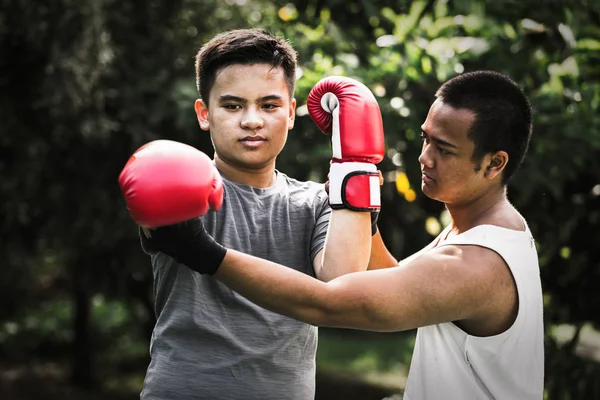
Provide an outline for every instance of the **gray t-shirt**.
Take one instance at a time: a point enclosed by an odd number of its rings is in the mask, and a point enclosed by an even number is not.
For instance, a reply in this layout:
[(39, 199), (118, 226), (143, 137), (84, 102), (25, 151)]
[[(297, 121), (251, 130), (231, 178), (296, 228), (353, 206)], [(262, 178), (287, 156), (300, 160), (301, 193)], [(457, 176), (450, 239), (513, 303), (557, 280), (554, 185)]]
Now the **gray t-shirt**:
[[(145, 400), (166, 399), (185, 400), (189, 399), (300, 400), (314, 399), (315, 387), (315, 360), (318, 328), (269, 311), (255, 305), (211, 277), (198, 274), (161, 253), (152, 257), (154, 280), (155, 310), (157, 318), (150, 345), (151, 361), (147, 371), (141, 398)], [(313, 276), (312, 260), (323, 247), (331, 211), (323, 185), (311, 182), (300, 182), (278, 172), (275, 184), (269, 188), (261, 189), (224, 180), (225, 194), (222, 208), (216, 212), (210, 212), (202, 218), (207, 231), (224, 246), (278, 263)]]

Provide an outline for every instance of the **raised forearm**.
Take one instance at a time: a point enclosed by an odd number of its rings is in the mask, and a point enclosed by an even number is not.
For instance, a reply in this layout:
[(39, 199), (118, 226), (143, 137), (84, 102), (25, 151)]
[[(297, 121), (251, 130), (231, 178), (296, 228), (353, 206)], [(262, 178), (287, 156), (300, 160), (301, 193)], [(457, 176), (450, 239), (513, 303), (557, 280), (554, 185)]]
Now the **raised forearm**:
[(321, 266), (316, 271), (318, 278), (324, 281), (328, 281), (335, 278), (348, 273), (366, 270), (369, 263), (371, 248), (371, 224), (369, 212), (356, 212), (344, 209), (332, 210)]

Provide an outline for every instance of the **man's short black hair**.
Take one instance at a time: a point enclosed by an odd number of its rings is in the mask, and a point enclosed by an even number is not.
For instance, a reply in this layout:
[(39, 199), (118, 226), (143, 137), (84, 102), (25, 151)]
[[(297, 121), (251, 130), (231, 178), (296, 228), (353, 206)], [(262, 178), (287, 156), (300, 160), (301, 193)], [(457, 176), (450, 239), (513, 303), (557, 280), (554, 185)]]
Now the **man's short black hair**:
[(532, 132), (532, 112), (530, 102), (520, 87), (509, 77), (500, 73), (492, 71), (476, 71), (459, 75), (451, 79), (442, 85), (436, 93), (436, 97), (446, 104), (458, 109), (467, 109), (475, 113), (475, 120), (470, 128), (468, 136), (476, 144), (472, 157), (474, 162), (480, 162), (484, 155), (498, 151), (504, 151), (508, 154), (509, 159), (502, 176), (502, 183), (505, 185), (522, 163), (529, 144)]

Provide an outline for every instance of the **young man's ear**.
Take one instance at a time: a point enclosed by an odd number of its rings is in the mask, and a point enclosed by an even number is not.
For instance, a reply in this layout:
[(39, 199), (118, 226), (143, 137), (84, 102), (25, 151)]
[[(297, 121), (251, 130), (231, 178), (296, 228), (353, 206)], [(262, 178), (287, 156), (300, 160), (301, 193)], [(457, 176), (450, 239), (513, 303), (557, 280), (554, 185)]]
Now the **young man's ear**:
[(210, 129), (208, 117), (208, 108), (205, 104), (201, 99), (197, 99), (195, 102), (194, 106), (198, 121), (200, 126), (202, 130), (208, 131)]
[(296, 107), (297, 103), (295, 98), (291, 98), (290, 106), (288, 118), (288, 130), (290, 130), (294, 127), (295, 121), (296, 111)]
[(491, 154), (485, 171), (485, 176), (490, 179), (492, 179), (500, 175), (506, 166), (509, 158), (507, 153), (504, 151), (498, 151), (498, 152)]

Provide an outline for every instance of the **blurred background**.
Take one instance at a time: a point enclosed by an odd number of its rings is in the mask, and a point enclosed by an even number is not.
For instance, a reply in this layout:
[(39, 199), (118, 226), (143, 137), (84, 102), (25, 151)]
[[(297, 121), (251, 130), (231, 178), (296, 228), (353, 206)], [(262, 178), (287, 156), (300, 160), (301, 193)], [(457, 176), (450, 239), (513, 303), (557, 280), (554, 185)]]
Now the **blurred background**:
[[(398, 260), (423, 247), (449, 222), (443, 208), (420, 193), (419, 132), (436, 89), (444, 80), (468, 70), (492, 69), (509, 74), (523, 87), (534, 105), (534, 134), (525, 164), (509, 186), (509, 197), (527, 219), (537, 240), (545, 298), (547, 399), (600, 399), (600, 182), (600, 2), (593, 0), (499, 0), (492, 2), (461, 0), (309, 0), (287, 1), (249, 0), (0, 0), (0, 254), (0, 399), (138, 399), (148, 359), (148, 343), (154, 322), (150, 260), (142, 253), (116, 180), (128, 157), (142, 144), (160, 138), (185, 142), (213, 155), (209, 135), (198, 128), (193, 108), (195, 98), (194, 56), (201, 45), (216, 33), (233, 28), (262, 27), (288, 38), (299, 53), (297, 122), (276, 167), (295, 178), (325, 181), (330, 157), (330, 140), (319, 132), (307, 115), (305, 102), (309, 89), (325, 75), (347, 75), (366, 83), (376, 95), (383, 112), (388, 156), (379, 166), (384, 173), (383, 206), (379, 226), (385, 241)], [(318, 358), (317, 399), (366, 399), (401, 398), (416, 332), (388, 334), (321, 329)]]

